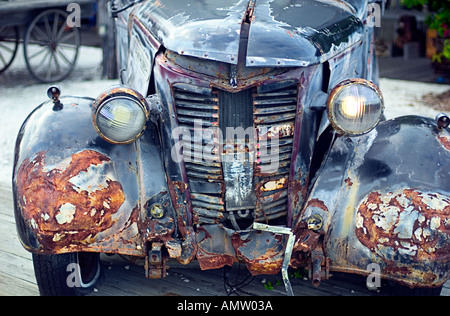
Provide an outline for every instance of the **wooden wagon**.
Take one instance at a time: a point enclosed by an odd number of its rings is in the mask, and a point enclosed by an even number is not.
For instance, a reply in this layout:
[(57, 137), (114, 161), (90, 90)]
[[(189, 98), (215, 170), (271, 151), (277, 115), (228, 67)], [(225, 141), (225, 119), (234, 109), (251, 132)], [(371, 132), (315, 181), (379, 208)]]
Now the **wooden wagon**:
[(67, 77), (75, 67), (80, 43), (80, 19), (93, 16), (96, 10), (96, 0), (0, 0), (0, 74), (12, 64), (19, 47), (19, 43), (23, 43), (24, 58), (29, 72), (33, 77), (42, 82), (52, 82), (59, 81)]

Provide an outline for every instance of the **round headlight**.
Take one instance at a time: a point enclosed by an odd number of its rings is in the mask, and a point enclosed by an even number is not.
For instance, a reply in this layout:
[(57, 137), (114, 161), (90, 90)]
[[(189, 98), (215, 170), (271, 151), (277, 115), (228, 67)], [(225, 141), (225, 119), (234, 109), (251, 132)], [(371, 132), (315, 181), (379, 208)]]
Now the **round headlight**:
[(144, 132), (146, 128), (149, 115), (149, 108), (147, 103), (143, 97), (137, 92), (131, 89), (120, 86), (111, 88), (103, 92), (95, 101), (92, 109), (93, 113), (93, 123), (95, 128), (101, 137), (107, 141), (116, 144), (128, 144), (138, 139)]
[(383, 97), (378, 87), (369, 81), (362, 79), (350, 79), (342, 82), (335, 87), (331, 92), (328, 99), (328, 118), (333, 127), (339, 132), (345, 134), (360, 135), (372, 130), (378, 123), (383, 113), (384, 108)]

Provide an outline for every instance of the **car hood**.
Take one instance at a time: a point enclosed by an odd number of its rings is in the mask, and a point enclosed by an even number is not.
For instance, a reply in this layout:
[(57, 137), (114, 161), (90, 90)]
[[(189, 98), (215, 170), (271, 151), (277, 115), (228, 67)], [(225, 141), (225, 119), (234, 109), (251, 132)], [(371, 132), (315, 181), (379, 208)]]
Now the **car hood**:
[(363, 27), (360, 17), (366, 1), (351, 0), (347, 1), (335, 0), (215, 0), (187, 0), (181, 6), (178, 0), (157, 0), (146, 2), (139, 6), (133, 14), (165, 48), (180, 54), (234, 64), (238, 61), (239, 46), (241, 42), (241, 26), (246, 17), (251, 24), (247, 40), (246, 65), (250, 67), (305, 66), (324, 61), (361, 40)]

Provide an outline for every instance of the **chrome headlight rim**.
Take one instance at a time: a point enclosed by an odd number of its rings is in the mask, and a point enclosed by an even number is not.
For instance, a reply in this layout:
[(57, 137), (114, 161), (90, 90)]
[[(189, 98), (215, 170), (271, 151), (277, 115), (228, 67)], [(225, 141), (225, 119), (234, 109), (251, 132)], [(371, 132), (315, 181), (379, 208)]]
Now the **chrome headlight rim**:
[[(341, 82), (334, 87), (330, 93), (327, 101), (327, 105), (328, 119), (332, 127), (339, 133), (344, 135), (353, 136), (357, 136), (365, 134), (369, 132), (375, 128), (378, 124), (383, 116), (384, 110), (384, 100), (383, 96), (379, 87), (372, 82), (368, 80), (359, 78), (354, 78), (352, 79), (347, 79)], [(367, 87), (374, 92), (378, 99), (380, 104), (379, 115), (377, 119), (367, 128), (361, 131), (348, 130), (342, 127), (335, 115), (334, 107), (336, 106), (336, 98), (341, 94), (342, 90), (355, 85), (361, 85)]]
[[(115, 85), (103, 91), (95, 100), (92, 107), (92, 122), (95, 129), (101, 138), (108, 142), (113, 144), (124, 145), (132, 143), (139, 139), (144, 133), (147, 127), (150, 116), (149, 106), (145, 98), (137, 91), (128, 87), (121, 85)], [(145, 122), (139, 132), (125, 140), (116, 140), (109, 137), (98, 127), (98, 120), (99, 114), (105, 105), (116, 100), (125, 100), (130, 101), (137, 105), (142, 112), (145, 118)]]

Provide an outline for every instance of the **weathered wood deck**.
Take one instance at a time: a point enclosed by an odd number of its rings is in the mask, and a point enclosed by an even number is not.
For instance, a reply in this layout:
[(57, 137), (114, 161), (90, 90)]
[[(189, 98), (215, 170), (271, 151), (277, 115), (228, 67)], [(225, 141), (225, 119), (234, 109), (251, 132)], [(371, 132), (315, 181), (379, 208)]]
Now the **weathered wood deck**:
[[(217, 270), (201, 271), (198, 266), (194, 264), (186, 267), (170, 263), (167, 277), (163, 279), (151, 280), (145, 278), (143, 267), (136, 264), (132, 264), (119, 256), (110, 256), (102, 255), (102, 263), (104, 267), (105, 275), (102, 282), (91, 295), (96, 296), (215, 296), (227, 295), (224, 285), (223, 270)], [(13, 203), (11, 189), (0, 185), (0, 296), (34, 296), (39, 294), (34, 275), (33, 266), (30, 254), (22, 248), (17, 236), (13, 212)], [(335, 275), (329, 280), (324, 282), (318, 287), (312, 286), (310, 281), (299, 278), (291, 278), (292, 287), (295, 295), (308, 296), (355, 296), (388, 295), (382, 291), (378, 292), (371, 292), (365, 288), (365, 278), (347, 275)], [(280, 274), (271, 276), (258, 276), (247, 286), (242, 288), (241, 295), (270, 296), (286, 296)], [(239, 281), (244, 281), (246, 271), (234, 266), (230, 273), (229, 282), (234, 284), (237, 276)], [(450, 285), (447, 281), (441, 295), (450, 296)], [(274, 289), (267, 289), (264, 285), (270, 283)]]
[(387, 58), (378, 58), (379, 68), (379, 74), (381, 78), (397, 79), (431, 83), (444, 83), (448, 84), (450, 79), (450, 74), (436, 73), (432, 67), (430, 59), (421, 57), (406, 59), (402, 57), (391, 57)]

